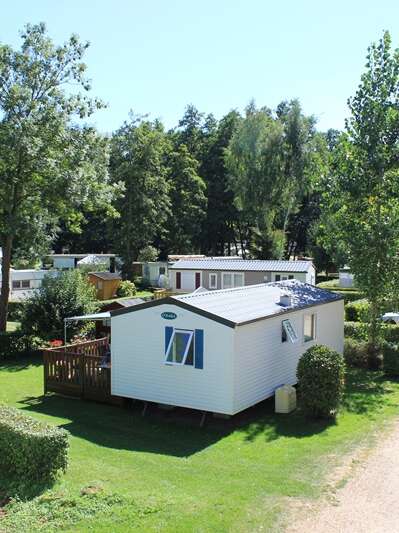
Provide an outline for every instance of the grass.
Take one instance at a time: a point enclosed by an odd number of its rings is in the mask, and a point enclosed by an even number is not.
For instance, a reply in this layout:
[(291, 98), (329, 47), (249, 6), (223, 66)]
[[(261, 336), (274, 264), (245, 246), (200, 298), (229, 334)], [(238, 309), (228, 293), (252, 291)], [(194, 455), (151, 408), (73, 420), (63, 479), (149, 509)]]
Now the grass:
[(8, 321), (7, 324), (7, 329), (6, 327), (7, 332), (13, 332), (17, 330), (20, 326), (20, 324), (21, 323), (17, 322)]
[[(6, 506), (5, 518), (0, 519), (0, 531), (43, 531), (104, 532), (149, 531), (184, 532), (269, 530), (276, 526), (287, 505), (287, 498), (317, 498), (326, 488), (326, 475), (346, 452), (384, 426), (389, 419), (399, 413), (399, 382), (387, 381), (382, 374), (352, 369), (348, 374), (344, 408), (336, 423), (306, 421), (298, 411), (290, 415), (274, 415), (272, 401), (266, 401), (228, 421), (209, 418), (205, 427), (199, 428), (200, 414), (181, 410), (163, 413), (152, 407), (142, 418), (140, 403), (129, 410), (50, 395), (42, 397), (42, 367), (39, 361), (26, 361), (4, 364), (0, 369), (0, 401), (13, 405), (40, 419), (66, 428), (71, 433), (70, 468), (52, 487), (27, 487), (26, 501), (17, 501)], [(12, 484), (0, 475), (0, 495), (12, 493)]]

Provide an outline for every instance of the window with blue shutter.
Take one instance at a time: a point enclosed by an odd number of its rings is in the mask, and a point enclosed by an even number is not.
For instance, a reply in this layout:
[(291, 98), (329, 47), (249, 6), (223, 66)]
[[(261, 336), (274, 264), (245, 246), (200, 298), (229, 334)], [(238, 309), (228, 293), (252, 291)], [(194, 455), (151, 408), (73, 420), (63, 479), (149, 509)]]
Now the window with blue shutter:
[(168, 326), (165, 329), (165, 363), (172, 365), (189, 365), (199, 369), (203, 369), (203, 336), (203, 330), (197, 329), (195, 331), (179, 329)]

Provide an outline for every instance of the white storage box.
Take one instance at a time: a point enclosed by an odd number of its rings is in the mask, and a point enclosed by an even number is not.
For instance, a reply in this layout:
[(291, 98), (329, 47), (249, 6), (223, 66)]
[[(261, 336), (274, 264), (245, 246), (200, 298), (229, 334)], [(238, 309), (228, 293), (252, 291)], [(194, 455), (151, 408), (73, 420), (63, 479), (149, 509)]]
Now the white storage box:
[(284, 385), (275, 390), (275, 413), (289, 413), (296, 409), (296, 389), (292, 386), (288, 385)]

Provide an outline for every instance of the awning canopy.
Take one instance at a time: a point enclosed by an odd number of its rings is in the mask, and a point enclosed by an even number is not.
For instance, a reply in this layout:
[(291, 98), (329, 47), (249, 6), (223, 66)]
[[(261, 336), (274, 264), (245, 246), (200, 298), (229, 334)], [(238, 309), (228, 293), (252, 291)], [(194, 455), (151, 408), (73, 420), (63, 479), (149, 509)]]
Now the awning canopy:
[(69, 317), (64, 319), (65, 321), (69, 321), (90, 320), (103, 320), (109, 318), (111, 318), (110, 312), (102, 312), (104, 313), (90, 314), (79, 316)]

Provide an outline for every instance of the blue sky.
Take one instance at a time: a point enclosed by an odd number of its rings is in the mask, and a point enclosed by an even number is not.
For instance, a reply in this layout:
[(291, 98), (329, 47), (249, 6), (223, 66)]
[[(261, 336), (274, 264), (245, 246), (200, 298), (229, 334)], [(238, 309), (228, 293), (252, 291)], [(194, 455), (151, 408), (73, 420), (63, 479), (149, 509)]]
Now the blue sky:
[(259, 104), (273, 108), (283, 99), (299, 98), (306, 113), (317, 116), (319, 129), (342, 128), (347, 111), (346, 100), (355, 90), (364, 66), (367, 46), (380, 37), (385, 29), (391, 31), (394, 46), (399, 46), (399, 0), (358, 0), (326, 2), (313, 0), (289, 0), (277, 2), (268, 0), (139, 0), (21, 0), (2, 5), (0, 41), (19, 46), (19, 30), (28, 22), (46, 22), (50, 34), (56, 42), (64, 41), (73, 31), (92, 43), (85, 59), (93, 85), (93, 94), (106, 101), (110, 107), (96, 114), (95, 123), (101, 131), (109, 132), (119, 127), (128, 116), (129, 111), (161, 118), (168, 128), (176, 125), (188, 103), (193, 103), (201, 111), (214, 114), (219, 118), (233, 108), (242, 110), (252, 97)]

